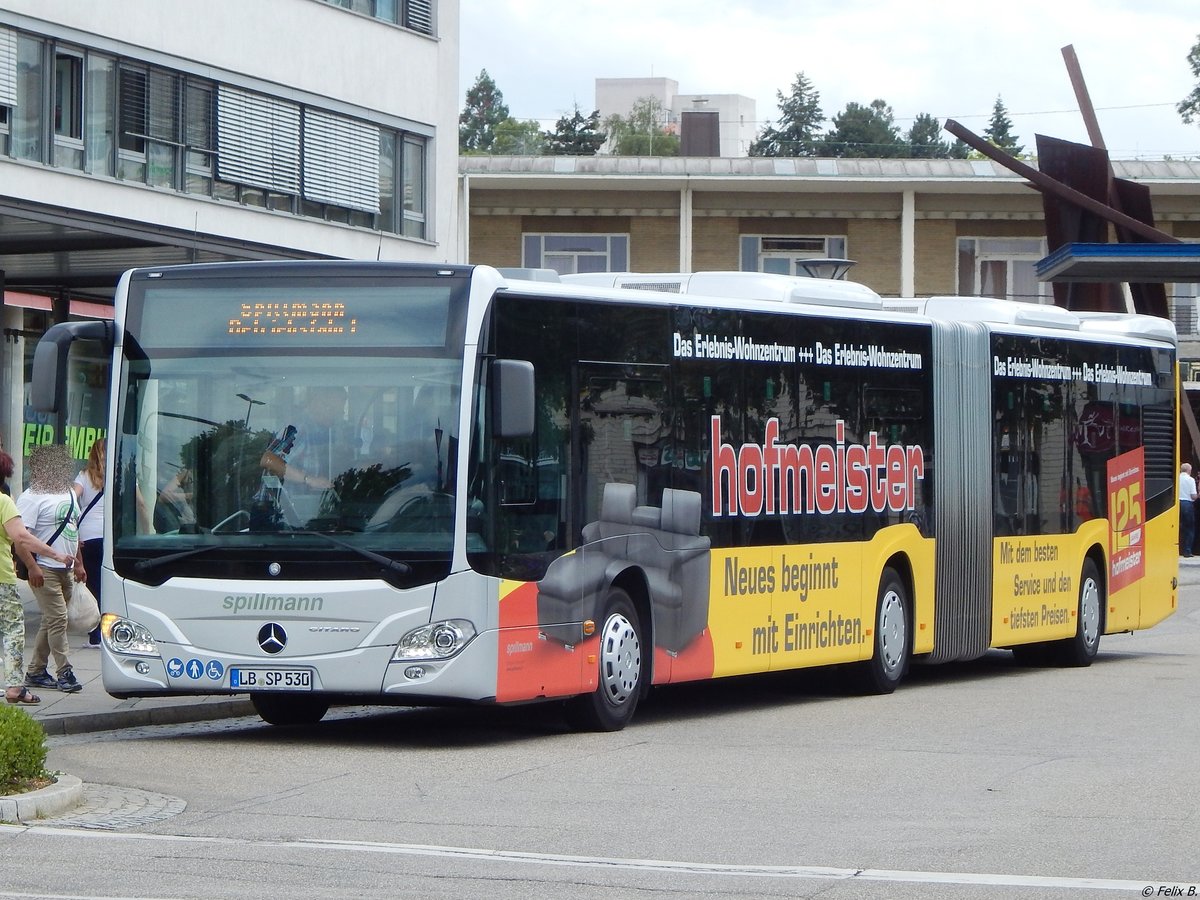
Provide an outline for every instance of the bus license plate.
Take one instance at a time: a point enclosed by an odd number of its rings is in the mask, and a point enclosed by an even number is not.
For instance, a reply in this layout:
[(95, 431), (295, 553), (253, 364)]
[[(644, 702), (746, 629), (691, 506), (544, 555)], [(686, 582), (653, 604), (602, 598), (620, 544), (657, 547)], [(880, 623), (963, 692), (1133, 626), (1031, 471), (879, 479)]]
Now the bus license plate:
[(258, 668), (230, 667), (230, 689), (251, 690), (312, 691), (312, 671), (308, 669)]

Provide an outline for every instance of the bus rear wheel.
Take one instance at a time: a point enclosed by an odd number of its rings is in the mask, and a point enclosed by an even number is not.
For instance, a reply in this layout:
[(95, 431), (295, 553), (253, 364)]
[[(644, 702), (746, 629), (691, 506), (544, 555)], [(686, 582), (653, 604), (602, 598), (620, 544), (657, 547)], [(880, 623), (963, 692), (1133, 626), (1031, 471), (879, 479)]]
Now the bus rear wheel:
[(1056, 660), (1061, 666), (1088, 667), (1096, 657), (1103, 628), (1104, 590), (1098, 568), (1091, 558), (1085, 560), (1081, 574), (1077, 614), (1077, 628), (1075, 636), (1054, 645)]
[(599, 668), (597, 689), (591, 693), (576, 697), (567, 702), (567, 718), (577, 730), (612, 732), (623, 729), (633, 717), (642, 691), (646, 668), (646, 653), (642, 636), (639, 616), (629, 595), (621, 588), (612, 588), (609, 592), (601, 622), (598, 662)]
[(328, 701), (312, 696), (300, 696), (292, 694), (256, 692), (251, 694), (251, 700), (258, 715), (267, 723), (278, 726), (305, 725), (315, 724), (323, 718), (329, 707)]
[(874, 651), (871, 659), (858, 665), (859, 683), (864, 692), (874, 694), (887, 694), (893, 692), (907, 672), (911, 658), (912, 636), (910, 605), (907, 590), (903, 580), (895, 570), (889, 567), (885, 569), (881, 577), (876, 608), (874, 635)]

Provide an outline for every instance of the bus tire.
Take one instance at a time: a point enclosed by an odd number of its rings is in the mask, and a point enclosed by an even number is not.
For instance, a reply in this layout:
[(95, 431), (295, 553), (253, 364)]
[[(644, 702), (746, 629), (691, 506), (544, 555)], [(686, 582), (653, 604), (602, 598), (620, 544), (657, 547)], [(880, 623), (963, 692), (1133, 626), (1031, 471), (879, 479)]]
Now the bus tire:
[(910, 663), (912, 642), (911, 608), (905, 583), (894, 568), (888, 567), (882, 572), (875, 611), (874, 646), (872, 658), (858, 665), (859, 682), (863, 692), (871, 694), (887, 694), (893, 692), (907, 672)]
[(328, 711), (329, 702), (318, 697), (279, 693), (256, 692), (251, 694), (251, 700), (258, 715), (267, 723), (278, 726), (309, 725), (319, 722)]
[(1104, 590), (1099, 571), (1093, 559), (1086, 558), (1083, 566), (1080, 581), (1077, 615), (1077, 629), (1074, 637), (1057, 643), (1055, 647), (1057, 662), (1061, 665), (1075, 667), (1088, 667), (1096, 657), (1103, 628), (1103, 619), (1105, 603)]
[(623, 589), (615, 587), (609, 590), (599, 631), (600, 643), (598, 654), (598, 683), (595, 691), (573, 698), (567, 702), (567, 718), (575, 729), (585, 731), (615, 732), (623, 729), (633, 717), (643, 688), (643, 680), (648, 669), (639, 616), (630, 597)]

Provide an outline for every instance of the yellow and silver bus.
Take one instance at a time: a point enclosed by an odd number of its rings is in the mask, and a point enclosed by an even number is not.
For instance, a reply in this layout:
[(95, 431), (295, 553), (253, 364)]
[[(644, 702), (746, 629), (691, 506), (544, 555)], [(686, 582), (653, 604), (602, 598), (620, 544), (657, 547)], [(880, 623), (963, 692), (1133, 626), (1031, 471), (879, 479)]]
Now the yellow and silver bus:
[(102, 628), (103, 684), (115, 697), (247, 693), (271, 723), (316, 722), (331, 705), (561, 701), (578, 727), (622, 729), (651, 685), (836, 664), (868, 692), (892, 692), (913, 662), (963, 661), (1003, 647), (1032, 662), (1088, 665), (1104, 634), (1150, 627), (1177, 608), (1177, 380), (1175, 335), (1168, 321), (966, 297), (887, 302), (862, 285), (744, 272), (544, 279), (482, 267), (307, 260), (132, 269), (119, 282), (114, 323), (59, 324), (38, 345), (32, 396), (43, 409), (62, 403), (69, 343), (80, 338), (110, 341), (113, 352)]

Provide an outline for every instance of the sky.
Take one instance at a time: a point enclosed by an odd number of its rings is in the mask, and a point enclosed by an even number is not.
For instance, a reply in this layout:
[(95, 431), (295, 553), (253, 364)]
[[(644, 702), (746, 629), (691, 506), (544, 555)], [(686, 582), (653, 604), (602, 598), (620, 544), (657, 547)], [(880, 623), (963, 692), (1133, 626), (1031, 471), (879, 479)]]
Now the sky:
[(803, 72), (820, 95), (820, 106), (829, 120), (853, 101), (865, 106), (880, 97), (889, 104), (903, 133), (919, 113), (954, 119), (978, 135), (987, 129), (997, 97), (1002, 100), (1019, 141), (1032, 154), (1035, 133), (1090, 144), (1061, 49), (1073, 46), (1106, 145), (1113, 159), (1200, 158), (1200, 122), (1184, 125), (1175, 107), (1198, 83), (1186, 59), (1200, 36), (1200, 4), (1195, 0), (1011, 0), (991, 3), (949, 0), (604, 0), (460, 0), (460, 102), (483, 68), (494, 80), (515, 119), (538, 119), (546, 130), (577, 104), (586, 115), (594, 108), (596, 77), (665, 77), (677, 81), (679, 94), (740, 94), (754, 99), (760, 126), (778, 122), (778, 91), (788, 95), (798, 72)]

